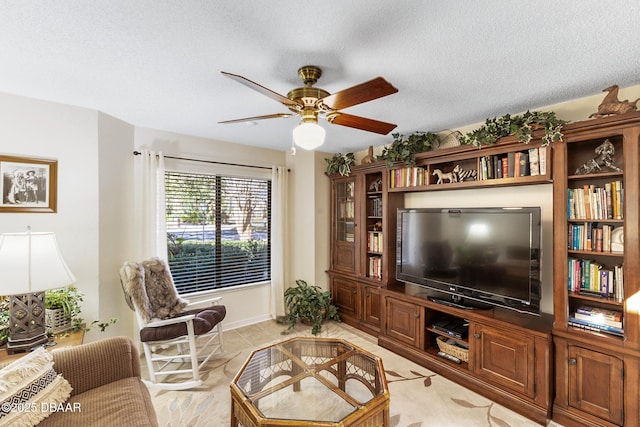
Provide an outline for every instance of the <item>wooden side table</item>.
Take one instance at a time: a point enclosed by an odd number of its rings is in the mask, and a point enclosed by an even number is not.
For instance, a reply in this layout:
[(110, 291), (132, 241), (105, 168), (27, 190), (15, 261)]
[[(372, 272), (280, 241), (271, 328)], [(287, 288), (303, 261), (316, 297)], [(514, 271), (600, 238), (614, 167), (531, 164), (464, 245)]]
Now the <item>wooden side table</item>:
[[(83, 343), (85, 329), (83, 324), (80, 329), (75, 331), (67, 331), (56, 334), (54, 336), (50, 341), (55, 341), (56, 345), (45, 347), (49, 350), (54, 350), (60, 348), (77, 346)], [(13, 354), (11, 355), (7, 354), (6, 346), (2, 346), (0, 349), (0, 365), (2, 365), (15, 360), (27, 354), (26, 352)]]

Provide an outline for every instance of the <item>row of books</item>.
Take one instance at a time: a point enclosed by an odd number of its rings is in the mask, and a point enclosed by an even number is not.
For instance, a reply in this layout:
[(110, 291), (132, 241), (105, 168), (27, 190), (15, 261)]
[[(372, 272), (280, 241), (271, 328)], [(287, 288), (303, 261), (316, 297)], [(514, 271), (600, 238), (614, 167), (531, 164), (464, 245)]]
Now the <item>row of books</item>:
[(350, 218), (354, 218), (355, 214), (355, 202), (351, 200), (350, 201), (346, 201), (338, 204), (338, 217), (343, 219)]
[(378, 256), (373, 256), (369, 258), (369, 276), (370, 278), (381, 279), (382, 277), (382, 257)]
[(369, 231), (367, 241), (367, 248), (368, 252), (383, 253), (383, 233), (380, 231)]
[(419, 167), (407, 167), (390, 170), (390, 188), (422, 186), (427, 184), (428, 178), (426, 169)]
[(546, 175), (546, 148), (542, 147), (538, 148), (532, 148), (525, 151), (519, 151), (503, 154), (483, 156), (480, 160), (480, 167), (479, 180), (487, 180), (511, 177), (530, 176)]
[(621, 328), (623, 327), (623, 316), (621, 311), (605, 309), (588, 305), (584, 305), (576, 308), (574, 315), (575, 318), (591, 322), (592, 323), (602, 324), (614, 327)]
[(370, 199), (370, 209), (369, 216), (383, 217), (383, 206), (382, 199), (379, 195)]
[(579, 319), (574, 316), (569, 316), (568, 323), (571, 326), (583, 329), (588, 330), (599, 332), (603, 332), (611, 334), (618, 336), (624, 336), (624, 329), (596, 323), (591, 322), (587, 320)]
[(623, 185), (621, 180), (605, 183), (602, 188), (594, 185), (585, 185), (581, 188), (574, 188), (568, 189), (568, 219), (623, 219), (624, 193)]
[(601, 225), (591, 222), (587, 222), (583, 224), (569, 224), (568, 229), (568, 249), (575, 250), (601, 252), (612, 252), (612, 236), (613, 226), (606, 224)]
[(585, 293), (606, 298), (611, 298), (621, 302), (624, 298), (624, 277), (622, 265), (617, 265), (612, 269), (605, 268), (604, 266), (593, 260), (589, 260), (572, 258), (568, 258), (568, 290), (577, 293)]

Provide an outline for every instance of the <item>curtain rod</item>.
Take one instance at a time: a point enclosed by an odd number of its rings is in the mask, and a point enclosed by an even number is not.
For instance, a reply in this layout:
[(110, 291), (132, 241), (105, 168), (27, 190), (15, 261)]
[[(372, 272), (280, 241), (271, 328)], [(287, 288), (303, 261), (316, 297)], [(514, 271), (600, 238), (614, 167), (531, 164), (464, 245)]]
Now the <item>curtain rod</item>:
[[(247, 167), (251, 168), (264, 169), (270, 170), (273, 168), (269, 167), (250, 165), (231, 163), (222, 162), (214, 161), (199, 159), (184, 158), (180, 157), (168, 156), (163, 156), (166, 158), (180, 160), (199, 162), (224, 165), (233, 166)], [(142, 153), (138, 151), (133, 151), (133, 155), (141, 155)]]

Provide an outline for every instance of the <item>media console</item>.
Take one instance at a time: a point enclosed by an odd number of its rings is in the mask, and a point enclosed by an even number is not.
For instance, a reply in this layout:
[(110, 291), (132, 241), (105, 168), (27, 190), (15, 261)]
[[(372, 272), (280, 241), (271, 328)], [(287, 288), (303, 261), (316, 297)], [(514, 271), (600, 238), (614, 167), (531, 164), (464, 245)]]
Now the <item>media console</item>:
[[(377, 339), (380, 345), (540, 423), (544, 425), (551, 416), (553, 383), (551, 363), (552, 357), (552, 315), (534, 316), (500, 308), (493, 308), (489, 310), (470, 310), (434, 302), (423, 287), (411, 284), (392, 284), (381, 290), (382, 327)], [(461, 348), (468, 348), (466, 360), (441, 349), (438, 343), (438, 336), (459, 342)]]

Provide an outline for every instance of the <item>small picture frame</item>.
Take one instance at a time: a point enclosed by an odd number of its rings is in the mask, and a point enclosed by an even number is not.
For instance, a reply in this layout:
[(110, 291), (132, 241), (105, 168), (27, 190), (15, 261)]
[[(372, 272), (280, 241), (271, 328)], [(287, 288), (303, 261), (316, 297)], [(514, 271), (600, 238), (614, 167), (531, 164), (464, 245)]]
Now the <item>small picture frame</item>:
[(0, 154), (0, 213), (55, 213), (57, 209), (57, 160), (3, 155)]

